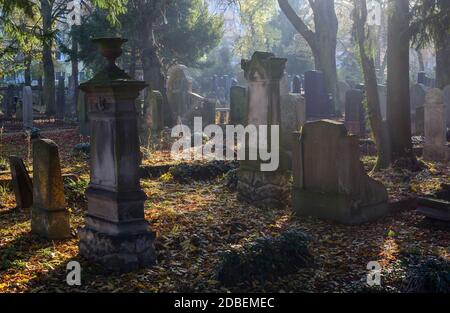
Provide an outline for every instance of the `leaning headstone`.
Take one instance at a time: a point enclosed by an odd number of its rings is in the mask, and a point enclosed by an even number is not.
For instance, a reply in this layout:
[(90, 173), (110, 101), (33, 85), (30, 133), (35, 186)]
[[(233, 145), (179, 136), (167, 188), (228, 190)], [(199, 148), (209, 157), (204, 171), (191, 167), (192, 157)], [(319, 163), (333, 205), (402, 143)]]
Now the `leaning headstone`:
[(57, 103), (56, 117), (59, 119), (64, 119), (65, 109), (66, 104), (65, 97), (65, 81), (63, 76), (60, 76), (58, 80), (56, 105)]
[(362, 137), (364, 137), (366, 131), (365, 124), (365, 112), (363, 103), (364, 95), (362, 91), (357, 89), (353, 89), (346, 92), (345, 113), (345, 125), (348, 131), (352, 134)]
[(305, 74), (305, 93), (306, 115), (307, 119), (320, 118), (330, 118), (332, 115), (332, 103), (326, 90), (324, 75), (321, 71), (306, 71)]
[[(274, 125), (280, 125), (280, 81), (283, 75), (287, 59), (277, 58), (271, 53), (263, 52), (255, 52), (250, 60), (242, 60), (241, 65), (245, 72), (245, 76), (248, 82), (248, 112), (247, 119), (248, 125), (253, 125), (257, 127), (261, 125), (267, 125), (270, 127)], [(285, 156), (281, 154), (283, 152), (281, 148), (282, 137), (279, 143), (271, 152), (273, 155), (278, 153), (281, 165), (274, 171), (265, 171), (261, 169), (262, 160), (250, 160), (240, 161), (240, 167), (238, 173), (238, 183), (237, 187), (238, 195), (238, 199), (262, 208), (283, 206), (286, 200), (288, 192), (288, 180), (284, 172), (286, 169), (283, 163)], [(269, 141), (277, 139), (268, 137), (260, 140), (260, 146), (265, 144), (268, 147), (272, 146)], [(246, 144), (245, 149), (250, 152), (259, 150), (252, 144)]]
[(80, 89), (78, 96), (78, 102), (77, 109), (78, 113), (79, 129), (80, 134), (84, 136), (89, 136), (90, 134), (90, 128), (89, 123), (88, 112), (86, 94), (82, 91)]
[(175, 65), (169, 69), (168, 74), (169, 78), (167, 82), (167, 94), (170, 110), (173, 114), (172, 118), (173, 122), (184, 118), (185, 114), (192, 109), (189, 107), (190, 101), (190, 93), (192, 93), (193, 80), (189, 72), (188, 68), (184, 65)]
[(450, 85), (448, 85), (443, 89), (444, 97), (444, 103), (446, 107), (446, 124), (447, 128), (450, 128)]
[(297, 214), (303, 216), (310, 216), (332, 220), (346, 224), (357, 224), (367, 222), (383, 216), (388, 212), (388, 194), (385, 187), (379, 182), (369, 177), (366, 173), (360, 158), (358, 137), (349, 135), (344, 124), (329, 120), (321, 120), (306, 123), (300, 132), (294, 134), (295, 141), (293, 165), (293, 205)]
[(33, 99), (32, 90), (30, 86), (25, 86), (23, 89), (22, 102), (22, 106), (23, 122), (24, 128), (29, 129), (33, 128)]
[(11, 173), (12, 179), (11, 181), (16, 200), (16, 208), (31, 208), (33, 201), (33, 187), (32, 182), (29, 176), (26, 168), (21, 158), (16, 156), (10, 156), (9, 160), (10, 164)]
[(425, 160), (446, 162), (449, 157), (449, 147), (447, 146), (446, 129), (446, 109), (444, 103), (444, 98), (443, 93), (440, 89), (434, 88), (429, 90), (428, 90), (425, 101), (425, 117), (424, 121), (425, 131), (425, 139), (423, 155)]
[(147, 87), (146, 82), (134, 80), (115, 64), (115, 59), (121, 55), (121, 46), (126, 40), (119, 38), (102, 38), (94, 40), (101, 45), (101, 53), (109, 60), (107, 67), (79, 87), (87, 94), (91, 127), (90, 183), (86, 193), (88, 207), (84, 228), (79, 230), (79, 244), (80, 254), (86, 258), (99, 263), (111, 271), (131, 271), (154, 264), (156, 258), (154, 248), (154, 235), (144, 215), (144, 205), (147, 198), (145, 192), (141, 189), (139, 172), (140, 153), (137, 114), (135, 102), (141, 91)]
[(300, 94), (301, 92), (302, 85), (301, 81), (301, 77), (298, 75), (296, 75), (293, 80), (293, 89), (292, 93), (295, 93)]
[(48, 139), (38, 139), (33, 142), (33, 201), (31, 225), (32, 232), (44, 237), (51, 239), (61, 239), (70, 237), (69, 213), (66, 206), (63, 181), (61, 173), (60, 162), (58, 150), (58, 146), (52, 141)]

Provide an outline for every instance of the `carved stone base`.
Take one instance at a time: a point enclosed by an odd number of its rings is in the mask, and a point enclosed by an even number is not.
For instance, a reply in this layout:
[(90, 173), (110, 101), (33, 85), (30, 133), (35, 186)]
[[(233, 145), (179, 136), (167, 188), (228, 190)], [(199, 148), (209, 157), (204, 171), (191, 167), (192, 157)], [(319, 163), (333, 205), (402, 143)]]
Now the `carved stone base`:
[(31, 214), (31, 227), (32, 233), (42, 236), (49, 239), (63, 239), (70, 238), (71, 234), (69, 218), (69, 213), (66, 209), (50, 210), (34, 207), (33, 206)]
[(107, 269), (116, 272), (128, 272), (153, 265), (157, 262), (154, 247), (154, 243), (155, 235), (149, 231), (145, 233), (115, 236), (97, 232), (86, 227), (79, 230), (80, 243), (79, 244), (80, 254), (84, 257), (100, 264)]
[(257, 207), (264, 208), (279, 208), (285, 206), (289, 197), (289, 189), (287, 177), (278, 172), (262, 172), (243, 169), (238, 170), (238, 182), (237, 186), (238, 196), (238, 200), (241, 201), (247, 202)]

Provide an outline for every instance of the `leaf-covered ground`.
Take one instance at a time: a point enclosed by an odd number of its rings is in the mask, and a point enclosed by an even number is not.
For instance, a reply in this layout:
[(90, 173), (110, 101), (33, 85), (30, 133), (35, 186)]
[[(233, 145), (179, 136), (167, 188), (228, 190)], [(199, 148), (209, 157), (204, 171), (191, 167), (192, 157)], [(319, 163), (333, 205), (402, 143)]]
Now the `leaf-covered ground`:
[[(142, 180), (142, 186), (148, 197), (145, 214), (157, 236), (156, 245), (158, 265), (151, 268), (125, 274), (111, 274), (78, 256), (77, 228), (82, 226), (87, 203), (82, 193), (88, 181), (88, 167), (86, 158), (72, 153), (74, 145), (84, 140), (74, 131), (50, 132), (42, 134), (59, 144), (64, 173), (76, 173), (81, 179), (77, 182), (71, 182), (65, 187), (71, 216), (73, 239), (62, 241), (47, 241), (30, 234), (30, 210), (14, 210), (15, 205), (14, 196), (8, 189), (0, 187), (0, 292), (169, 292), (214, 292), (219, 291), (266, 292), (354, 292), (365, 290), (368, 261), (378, 261), (383, 266), (381, 291), (398, 292), (412, 267), (411, 256), (422, 258), (434, 256), (450, 260), (450, 225), (430, 222), (406, 205), (379, 221), (358, 226), (345, 226), (322, 220), (295, 217), (290, 208), (279, 210), (260, 210), (237, 201), (235, 193), (224, 186), (224, 178), (219, 178), (209, 182), (175, 183), (166, 174), (159, 178)], [(296, 273), (263, 283), (254, 281), (231, 288), (223, 288), (215, 278), (220, 253), (264, 235), (276, 235), (288, 229), (301, 229), (311, 237), (310, 250), (314, 258), (314, 267), (300, 270)], [(402, 172), (390, 170), (374, 175), (386, 185), (392, 201), (435, 192), (443, 182), (449, 183), (449, 169), (443, 165), (428, 163), (428, 168), (418, 173)], [(13, 154), (23, 156), (29, 163), (27, 139), (21, 135), (3, 136), (0, 145), (0, 158)], [(72, 288), (66, 284), (66, 264), (72, 260), (80, 261), (82, 268), (82, 286)], [(157, 165), (171, 163), (168, 153), (156, 152), (150, 154), (146, 153), (144, 163)], [(363, 158), (367, 167), (375, 161), (371, 158)]]

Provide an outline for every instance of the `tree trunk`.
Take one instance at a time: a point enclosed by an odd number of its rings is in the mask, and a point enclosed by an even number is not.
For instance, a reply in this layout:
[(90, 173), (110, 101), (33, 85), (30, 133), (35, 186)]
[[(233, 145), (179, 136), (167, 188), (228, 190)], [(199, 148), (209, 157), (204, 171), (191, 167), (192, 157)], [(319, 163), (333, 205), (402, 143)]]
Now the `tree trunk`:
[(314, 19), (315, 23), (315, 31), (317, 44), (313, 52), (315, 60), (315, 64), (316, 68), (324, 73), (326, 87), (328, 92), (332, 94), (335, 104), (334, 111), (336, 112), (338, 107), (337, 102), (339, 101), (338, 96), (337, 72), (336, 65), (336, 50), (337, 40), (338, 22), (335, 11), (333, 0), (315, 1)]
[(72, 75), (71, 86), (70, 84), (71, 91), (68, 93), (72, 96), (68, 100), (70, 104), (70, 110), (69, 114), (74, 117), (76, 114), (78, 99), (78, 94), (79, 94), (78, 90), (79, 82), (78, 78), (79, 74), (78, 65), (78, 41), (75, 34), (72, 37), (72, 54), (71, 61)]
[(315, 31), (312, 31), (296, 13), (290, 4), (288, 0), (278, 0), (280, 8), (297, 31), (304, 37), (311, 49), (314, 57), (315, 65), (316, 69), (321, 70), (324, 74), (327, 91), (332, 94), (335, 104), (334, 110), (337, 111), (338, 106), (335, 101), (339, 101), (338, 92), (336, 61), (336, 48), (337, 40), (338, 22), (335, 10), (334, 0), (309, 1), (314, 14), (314, 19)]
[(378, 90), (377, 79), (374, 60), (370, 46), (370, 44), (366, 51), (368, 37), (366, 37), (365, 26), (367, 18), (367, 9), (366, 0), (355, 0), (354, 22), (356, 27), (356, 33), (360, 54), (362, 67), (364, 76), (366, 97), (367, 101), (368, 112), (370, 123), (377, 149), (377, 163), (374, 169), (375, 170), (383, 169), (388, 167), (390, 163), (389, 154), (388, 134), (385, 129), (382, 120)]
[(435, 42), (436, 48), (436, 80), (437, 87), (441, 89), (450, 84), (450, 35), (448, 35), (446, 40), (439, 40)]
[[(410, 159), (415, 161), (412, 148), (411, 131), (410, 101), (409, 80), (409, 33), (408, 35), (409, 21), (408, 17), (409, 9), (409, 0), (396, 0), (389, 3), (388, 35), (387, 68), (388, 72), (387, 83), (387, 117), (389, 134), (391, 147), (391, 161), (394, 162), (401, 159)], [(411, 163), (402, 163), (406, 165)]]
[(419, 71), (423, 72), (425, 71), (425, 67), (424, 62), (422, 51), (419, 49), (416, 50), (416, 51), (418, 59), (419, 65)]
[(25, 85), (27, 86), (31, 86), (31, 80), (32, 82), (31, 73), (31, 59), (30, 57), (26, 57), (24, 64), (25, 66), (24, 76), (25, 80)]
[(158, 55), (157, 49), (157, 45), (154, 39), (152, 22), (150, 18), (146, 21), (145, 33), (142, 42), (142, 48), (141, 59), (143, 70), (144, 79), (149, 85), (149, 90), (157, 90), (162, 94), (164, 103), (165, 126), (173, 126), (176, 121), (171, 120), (172, 115), (170, 111), (170, 106), (168, 105), (166, 85), (166, 80), (162, 68), (162, 63)]
[(47, 115), (54, 115), (56, 110), (55, 105), (55, 76), (53, 60), (52, 53), (53, 37), (52, 30), (52, 10), (51, 5), (49, 0), (41, 0), (41, 8), (43, 36), (43, 70), (44, 74), (43, 97)]

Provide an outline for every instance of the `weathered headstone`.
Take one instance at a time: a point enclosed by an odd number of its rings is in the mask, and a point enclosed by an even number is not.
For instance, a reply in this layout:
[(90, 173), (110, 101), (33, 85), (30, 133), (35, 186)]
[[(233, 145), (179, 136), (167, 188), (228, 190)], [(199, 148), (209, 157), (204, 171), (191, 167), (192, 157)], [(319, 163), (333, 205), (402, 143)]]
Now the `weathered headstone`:
[(21, 158), (16, 156), (10, 156), (9, 160), (10, 164), (11, 173), (12, 179), (11, 181), (16, 200), (16, 208), (31, 208), (33, 201), (33, 187), (32, 182), (29, 176), (26, 168)]
[(33, 128), (33, 99), (32, 90), (30, 86), (26, 86), (23, 88), (22, 99), (22, 108), (23, 122), (24, 128), (29, 129)]
[(280, 102), (281, 122), (280, 126), (281, 138), (283, 138), (283, 146), (284, 150), (288, 153), (289, 164), (291, 163), (290, 159), (292, 154), (292, 132), (299, 131), (306, 121), (305, 105), (305, 101), (302, 95), (298, 94), (290, 93), (291, 94), (281, 95)]
[(446, 109), (444, 103), (444, 98), (443, 93), (440, 89), (434, 88), (427, 91), (425, 102), (425, 117), (424, 121), (425, 129), (425, 139), (423, 156), (426, 160), (446, 162), (449, 157), (449, 147), (447, 146), (446, 129)]
[(299, 94), (301, 93), (302, 84), (301, 81), (301, 77), (298, 75), (296, 75), (293, 80), (293, 91), (291, 92)]
[(14, 105), (14, 100), (15, 90), (14, 85), (8, 85), (7, 88), (5, 97), (3, 98), (3, 102), (4, 112), (5, 118), (11, 118), (12, 116)]
[(108, 60), (108, 65), (90, 80), (80, 85), (80, 89), (87, 93), (88, 101), (88, 109), (91, 126), (90, 184), (85, 194), (88, 200), (88, 210), (85, 220), (85, 227), (79, 230), (80, 244), (79, 242), (80, 254), (88, 259), (98, 262), (108, 269), (116, 271), (131, 271), (154, 264), (155, 260), (154, 241), (155, 236), (144, 216), (144, 204), (147, 198), (140, 185), (139, 173), (140, 153), (137, 115), (135, 101), (139, 94), (147, 85), (142, 81), (135, 81), (115, 64), (115, 59), (122, 54), (121, 46), (126, 40), (119, 38), (101, 38), (93, 41), (100, 43), (102, 55)]
[(90, 130), (88, 114), (87, 109), (87, 98), (86, 94), (82, 91), (80, 89), (78, 96), (78, 106), (77, 104), (78, 109), (79, 131), (81, 135), (85, 136), (89, 136), (90, 134)]
[(443, 90), (444, 96), (444, 103), (446, 107), (446, 124), (447, 128), (450, 128), (450, 85), (446, 85)]
[(57, 92), (57, 96), (56, 94), (57, 99), (56, 103), (57, 107), (56, 112), (56, 117), (59, 119), (64, 119), (65, 109), (66, 109), (65, 88), (65, 83), (64, 76), (60, 76), (58, 79)]
[(171, 111), (173, 115), (171, 120), (176, 121), (183, 118), (186, 113), (192, 108), (189, 107), (190, 101), (189, 97), (192, 90), (193, 80), (189, 72), (188, 68), (184, 65), (175, 65), (169, 69), (168, 76), (169, 76), (167, 84), (167, 93), (168, 101)]
[(33, 201), (31, 225), (32, 232), (44, 237), (51, 239), (62, 239), (70, 237), (69, 213), (66, 206), (63, 181), (61, 173), (60, 162), (58, 150), (58, 146), (52, 141), (48, 139), (38, 139), (33, 142)]
[(333, 112), (332, 103), (329, 98), (325, 85), (325, 81), (323, 73), (319, 71), (306, 71), (305, 74), (305, 93), (306, 115), (307, 119), (314, 118), (330, 118)]
[(415, 84), (411, 86), (410, 91), (410, 104), (411, 116), (412, 128), (413, 134), (418, 135), (424, 135), (424, 130), (422, 126), (424, 125), (422, 111), (423, 113), (423, 109), (418, 109), (424, 106), (426, 93), (429, 88), (423, 84), (419, 83), (420, 84)]
[(230, 90), (230, 123), (234, 125), (246, 125), (247, 114), (248, 114), (247, 90), (245, 87), (237, 86), (233, 86)]
[[(253, 125), (257, 127), (261, 125), (280, 125), (281, 116), (280, 113), (280, 81), (283, 75), (287, 59), (277, 58), (271, 53), (261, 52), (255, 52), (250, 60), (242, 60), (241, 64), (245, 72), (245, 76), (248, 82), (248, 114), (247, 119), (248, 125)], [(281, 164), (276, 171), (261, 171), (261, 160), (246, 160), (240, 162), (240, 167), (238, 173), (238, 199), (252, 204), (258, 207), (279, 207), (284, 205), (288, 191), (288, 181), (284, 171), (287, 169)], [(274, 154), (278, 153), (281, 163), (285, 160), (280, 144), (270, 153)], [(257, 148), (250, 144), (246, 144), (246, 150), (251, 151)], [(269, 140), (277, 139), (269, 137), (261, 139), (267, 141), (266, 144), (270, 148)]]
[(364, 137), (366, 131), (365, 124), (365, 112), (363, 103), (364, 95), (363, 91), (355, 89), (347, 91), (346, 96), (345, 121), (345, 125), (348, 131), (352, 134), (362, 137)]
[(346, 224), (357, 224), (373, 220), (382, 216), (388, 212), (388, 195), (385, 187), (379, 182), (369, 177), (365, 172), (359, 153), (359, 138), (348, 134), (344, 124), (329, 120), (323, 120), (307, 123), (303, 126), (302, 131), (294, 134), (295, 141), (293, 164), (293, 174), (294, 178), (293, 191), (293, 205), (296, 213), (302, 216), (310, 216), (333, 220)]

